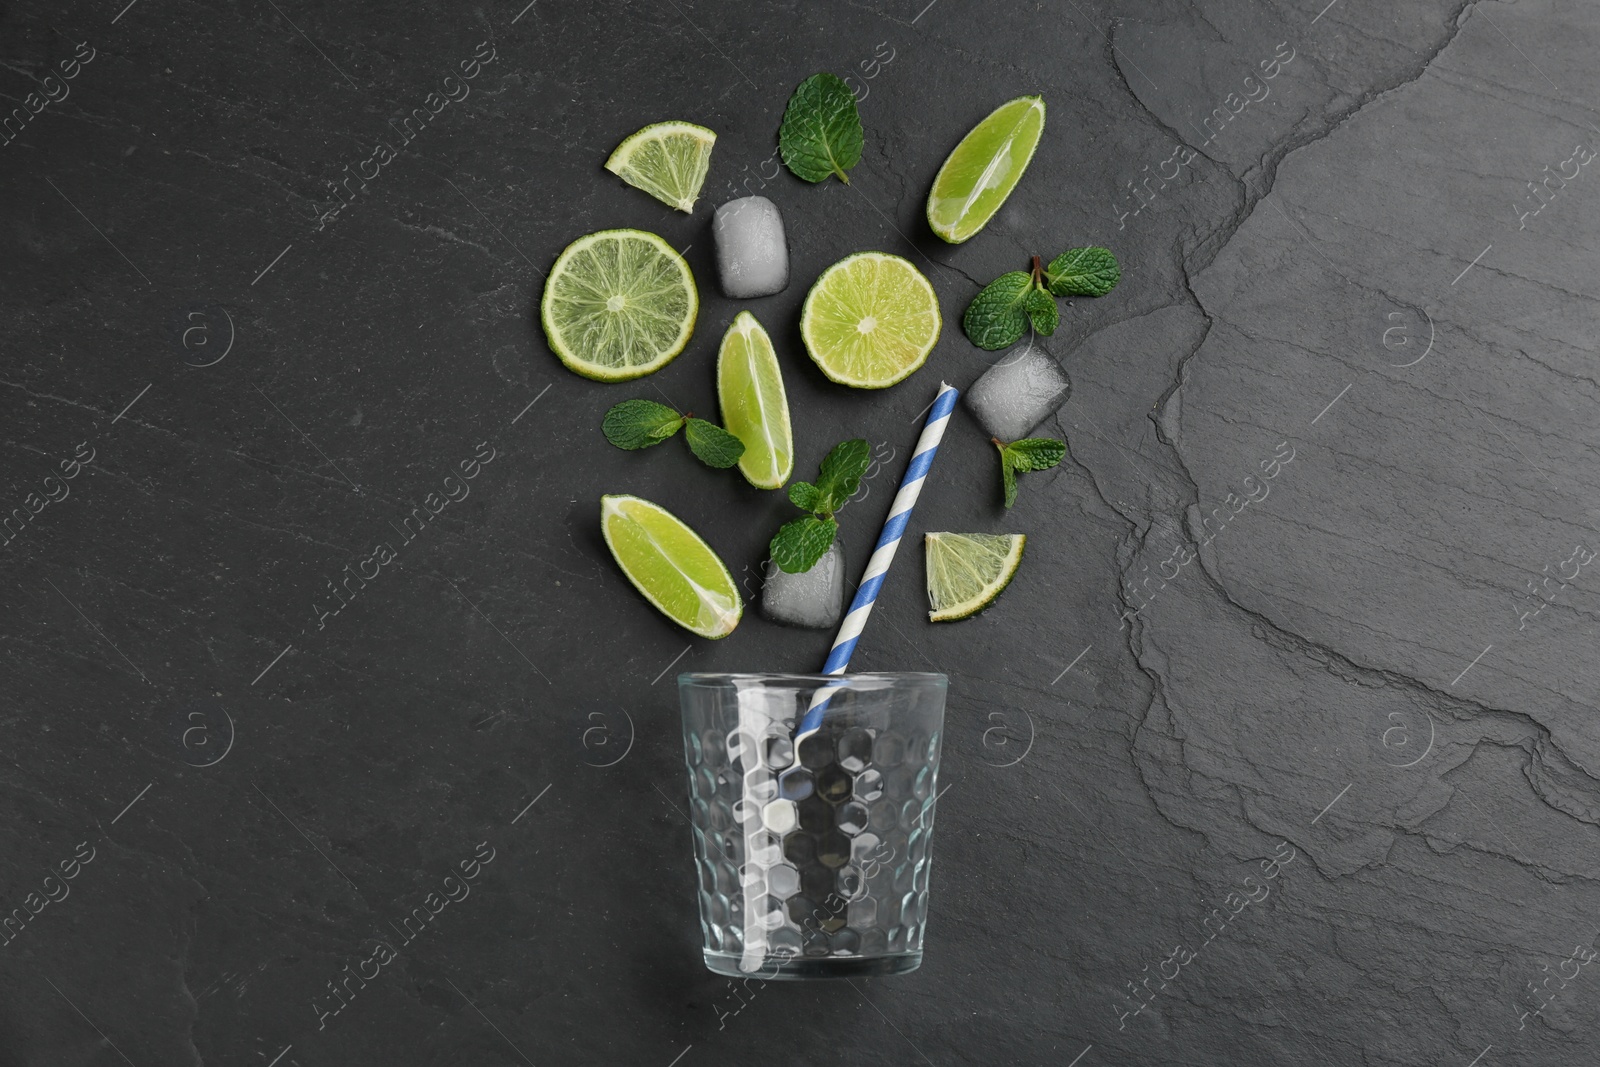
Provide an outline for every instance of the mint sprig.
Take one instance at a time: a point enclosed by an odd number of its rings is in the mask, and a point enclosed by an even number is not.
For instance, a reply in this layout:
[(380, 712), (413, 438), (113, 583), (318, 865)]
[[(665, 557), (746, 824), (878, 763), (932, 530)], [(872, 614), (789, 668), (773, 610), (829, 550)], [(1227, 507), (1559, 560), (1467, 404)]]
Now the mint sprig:
[(1000, 455), (1004, 500), (1004, 506), (1008, 509), (1014, 505), (1018, 490), (1016, 474), (1053, 468), (1064, 458), (1066, 450), (1065, 442), (1047, 438), (1033, 438), (1023, 439), (1007, 444), (991, 438)]
[(612, 407), (603, 418), (602, 432), (614, 446), (627, 450), (638, 450), (659, 444), (684, 428), (686, 441), (695, 456), (707, 465), (716, 468), (727, 468), (737, 463), (744, 451), (744, 446), (737, 436), (708, 421), (651, 400), (637, 398), (624, 401)]
[(864, 136), (855, 97), (843, 80), (826, 72), (813, 75), (801, 83), (788, 102), (779, 131), (779, 148), (783, 161), (796, 176), (808, 182), (819, 183), (834, 175), (848, 185), (848, 171), (859, 162), (863, 148)]
[(1032, 270), (1007, 272), (983, 288), (968, 307), (963, 318), (963, 327), (970, 340), (980, 348), (992, 351), (1008, 347), (1021, 338), (1030, 325), (1039, 335), (1051, 336), (1059, 324), (1060, 312), (1054, 298), (1069, 296), (1100, 296), (1110, 291), (1120, 279), (1120, 267), (1111, 251), (1098, 247), (1069, 249), (1044, 266), (1039, 256), (1033, 256)]
[(786, 573), (802, 573), (814, 567), (837, 537), (838, 527), (835, 515), (857, 491), (870, 459), (870, 450), (866, 439), (851, 439), (836, 445), (821, 462), (818, 479), (814, 484), (802, 481), (792, 482), (788, 490), (790, 501), (808, 515), (784, 524), (769, 543), (770, 558)]

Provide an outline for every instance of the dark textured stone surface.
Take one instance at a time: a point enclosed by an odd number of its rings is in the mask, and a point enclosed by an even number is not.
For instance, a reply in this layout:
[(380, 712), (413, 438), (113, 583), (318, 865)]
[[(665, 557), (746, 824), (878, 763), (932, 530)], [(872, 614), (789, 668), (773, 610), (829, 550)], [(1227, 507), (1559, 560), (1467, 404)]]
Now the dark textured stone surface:
[[(45, 506), (3, 550), (6, 761), (0, 780), (0, 903), (31, 917), (0, 951), (0, 1065), (561, 1063), (1580, 1064), (1600, 1047), (1600, 972), (1572, 959), (1596, 938), (1600, 733), (1594, 726), (1596, 577), (1573, 548), (1600, 543), (1594, 474), (1595, 166), (1528, 190), (1600, 143), (1590, 92), (1600, 13), (1558, 0), (1004, 5), (965, 0), (846, 4), (174, 5), (141, 0), (128, 7), (15, 3), (0, 14), (7, 110), (76, 52), (94, 57), (1, 148), (4, 509)], [(1073, 375), (1074, 395), (1052, 423), (1071, 453), (1002, 514), (994, 451), (959, 412), (912, 528), (1028, 532), (1025, 569), (994, 610), (954, 626), (926, 624), (916, 548), (892, 574), (854, 666), (948, 672), (952, 691), (925, 967), (907, 978), (740, 990), (701, 966), (672, 674), (682, 669), (814, 669), (830, 639), (748, 618), (726, 642), (693, 641), (650, 611), (614, 569), (595, 529), (600, 492), (635, 492), (668, 505), (704, 532), (754, 592), (766, 541), (792, 508), (674, 450), (623, 455), (597, 433), (605, 407), (631, 394), (714, 411), (713, 351), (739, 305), (717, 294), (708, 225), (715, 204), (758, 191), (784, 211), (794, 279), (785, 293), (748, 303), (780, 344), (805, 472), (842, 436), (867, 435), (885, 462), (842, 521), (849, 558), (862, 561), (938, 379), (965, 387), (996, 357), (968, 345), (956, 324), (979, 283), (1075, 244), (1109, 244), (1126, 270), (1110, 297), (1072, 301), (1048, 347)], [(565, 372), (545, 347), (534, 313), (542, 272), (574, 236), (618, 225), (651, 228), (688, 253), (705, 300), (696, 341), (670, 368), (635, 386), (599, 386)], [(802, 355), (795, 325), (807, 284), (831, 261), (865, 247), (907, 254), (939, 289), (948, 327), (927, 369), (883, 394), (835, 388)], [(1050, 117), (1033, 167), (998, 219), (965, 246), (943, 246), (921, 220), (929, 180), (951, 144), (993, 105), (1042, 92)], [(818, 69), (855, 73), (868, 139), (849, 187), (774, 175), (774, 130), (791, 87)], [(621, 136), (663, 117), (703, 122), (721, 135), (699, 212), (672, 213), (599, 167)], [(404, 148), (388, 122), (420, 106), (487, 40), (494, 59)], [(408, 544), (395, 527), (477, 452), (493, 460)], [(383, 542), (398, 553), (337, 615), (325, 585)], [(314, 221), (381, 137), (399, 150), (333, 222)], [(327, 984), (378, 967), (339, 1014)], [(445, 903), (448, 874), (478, 861), (468, 897)], [(80, 447), (93, 461), (66, 485), (44, 481)], [(396, 927), (429, 904), (440, 910), (409, 944)]]

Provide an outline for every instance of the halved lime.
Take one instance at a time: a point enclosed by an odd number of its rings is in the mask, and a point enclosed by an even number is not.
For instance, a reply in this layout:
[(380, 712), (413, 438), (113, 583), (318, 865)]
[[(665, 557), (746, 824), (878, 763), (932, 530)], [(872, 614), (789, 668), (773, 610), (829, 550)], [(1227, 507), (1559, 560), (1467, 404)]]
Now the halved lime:
[(644, 376), (666, 365), (684, 348), (692, 334), (698, 310), (697, 288), (687, 262), (658, 235), (638, 230), (619, 229), (592, 233), (573, 242), (557, 257), (544, 286), (540, 316), (550, 346), (564, 364), (580, 375), (600, 381), (620, 381)]
[(825, 270), (811, 288), (802, 309), (801, 334), (811, 358), (832, 381), (860, 388), (885, 388), (906, 378), (924, 363), (938, 339), (942, 322), (937, 297), (927, 278), (907, 259), (880, 252), (863, 252), (846, 257)]
[(792, 431), (786, 393), (777, 356), (767, 332), (752, 314), (744, 310), (737, 315), (723, 338), (717, 362), (717, 387), (724, 427), (746, 446), (737, 466), (752, 485), (764, 489), (779, 489), (792, 474), (794, 459)]
[(699, 636), (716, 639), (731, 633), (741, 619), (743, 604), (726, 566), (711, 548), (683, 522), (658, 505), (633, 495), (606, 495), (601, 498), (601, 526), (606, 543), (630, 582), (666, 616)]
[(934, 180), (927, 205), (927, 220), (934, 233), (949, 243), (962, 243), (977, 233), (1001, 207), (1022, 176), (1032, 158), (1044, 126), (1045, 106), (1041, 96), (1025, 96), (1006, 102), (975, 126), (950, 153)]
[(925, 535), (927, 592), (930, 604), (929, 621), (951, 621), (966, 618), (988, 606), (1008, 585), (1019, 568), (1027, 537), (1020, 534), (967, 534), (930, 532)]
[(687, 213), (692, 211), (707, 174), (716, 133), (704, 127), (683, 121), (666, 121), (647, 126), (625, 139), (606, 161), (605, 168), (623, 179), (627, 183), (648, 193), (670, 206)]

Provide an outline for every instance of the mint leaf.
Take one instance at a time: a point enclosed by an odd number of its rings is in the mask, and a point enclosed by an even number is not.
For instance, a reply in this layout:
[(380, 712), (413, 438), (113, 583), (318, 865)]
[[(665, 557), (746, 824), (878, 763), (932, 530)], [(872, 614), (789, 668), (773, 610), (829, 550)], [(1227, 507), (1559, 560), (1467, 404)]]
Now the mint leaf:
[(629, 450), (637, 450), (657, 444), (674, 434), (683, 423), (683, 419), (677, 411), (665, 405), (646, 399), (632, 399), (621, 402), (609, 409), (603, 419), (602, 430), (608, 441), (617, 447)]
[(818, 183), (835, 174), (848, 185), (847, 172), (860, 161), (864, 139), (855, 97), (845, 83), (832, 73), (818, 73), (803, 81), (788, 101), (779, 132), (779, 147), (783, 161), (796, 176), (808, 182)]
[(784, 572), (793, 574), (806, 572), (818, 562), (835, 540), (838, 528), (836, 520), (806, 516), (785, 524), (770, 542), (769, 549), (770, 557)]
[(1015, 441), (1006, 447), (1006, 451), (1018, 461), (1017, 470), (1022, 471), (1041, 471), (1055, 467), (1065, 456), (1066, 446), (1063, 441), (1046, 438), (1031, 438)]
[(1016, 476), (1015, 457), (997, 440), (993, 442), (999, 451), (1002, 477), (1004, 506), (1009, 509), (1015, 502), (1018, 490)]
[(739, 438), (728, 431), (706, 420), (692, 417), (685, 420), (685, 436), (691, 450), (705, 464), (714, 468), (727, 468), (737, 463), (746, 448)]
[(806, 512), (816, 512), (822, 500), (822, 494), (815, 485), (803, 481), (793, 483), (789, 486), (788, 495), (791, 502), (797, 507)]
[(840, 509), (858, 489), (860, 481), (870, 461), (870, 447), (865, 439), (850, 439), (837, 444), (821, 462), (817, 487), (824, 499), (816, 510), (831, 513)]
[(1019, 340), (1028, 326), (1025, 312), (1030, 292), (1035, 292), (1032, 275), (1024, 271), (1013, 271), (1002, 275), (983, 289), (968, 307), (963, 318), (963, 328), (970, 340), (979, 347), (991, 351), (1007, 347)]
[(1120, 280), (1120, 268), (1114, 254), (1104, 248), (1092, 246), (1067, 250), (1050, 262), (1045, 272), (1046, 281), (1051, 292), (1057, 296), (1102, 296), (1109, 292)]
[(1052, 335), (1059, 322), (1059, 309), (1053, 296), (1047, 292), (1036, 288), (1029, 291), (1026, 300), (1026, 311), (1034, 329), (1038, 334), (1046, 336)]

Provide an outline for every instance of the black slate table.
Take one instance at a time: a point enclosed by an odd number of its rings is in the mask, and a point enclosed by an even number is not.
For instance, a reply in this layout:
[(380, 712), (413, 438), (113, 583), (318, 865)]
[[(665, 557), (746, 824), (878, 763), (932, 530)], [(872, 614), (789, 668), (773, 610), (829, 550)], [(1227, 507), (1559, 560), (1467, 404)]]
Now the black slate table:
[[(4, 758), (0, 780), (0, 1065), (703, 1064), (1579, 1064), (1600, 1049), (1597, 670), (1596, 335), (1596, 8), (1560, 1), (1030, 2), (359, 4), (21, 3), (0, 12), (3, 218)], [(615, 570), (596, 531), (601, 492), (659, 499), (708, 534), (748, 591), (786, 502), (673, 454), (625, 455), (601, 441), (600, 414), (628, 394), (714, 411), (714, 344), (740, 306), (716, 294), (708, 221), (714, 205), (749, 191), (772, 198), (788, 222), (794, 283), (751, 306), (777, 337), (796, 418), (801, 472), (843, 436), (867, 436), (885, 462), (843, 524), (852, 571), (862, 565), (923, 409), (941, 378), (965, 388), (993, 360), (962, 337), (958, 318), (982, 282), (1076, 244), (1115, 248), (1126, 275), (1109, 297), (1074, 301), (1046, 347), (1073, 376), (1074, 396), (1040, 431), (1069, 441), (1069, 459), (1001, 511), (994, 451), (964, 412), (952, 425), (913, 530), (1019, 531), (1031, 537), (1022, 576), (990, 612), (953, 626), (925, 622), (918, 549), (893, 571), (854, 666), (947, 672), (951, 681), (926, 964), (906, 978), (737, 988), (700, 964), (673, 676), (682, 670), (815, 669), (830, 637), (748, 618), (728, 641), (692, 640), (649, 609)], [(578, 379), (547, 350), (534, 313), (544, 270), (574, 236), (623, 225), (656, 231), (688, 255), (706, 299), (692, 347), (636, 390)], [(864, 247), (910, 257), (937, 286), (947, 327), (926, 369), (882, 394), (833, 387), (803, 357), (798, 303), (823, 266)], [(1049, 121), (1033, 167), (997, 219), (969, 244), (944, 246), (922, 221), (928, 182), (954, 141), (1003, 99), (1043, 93)], [(818, 69), (851, 75), (867, 130), (851, 183), (802, 184), (774, 162), (776, 124), (792, 86)], [(720, 134), (700, 209), (677, 215), (600, 169), (623, 135), (665, 117), (702, 122)], [(463, 462), (478, 475), (443, 500)]]

